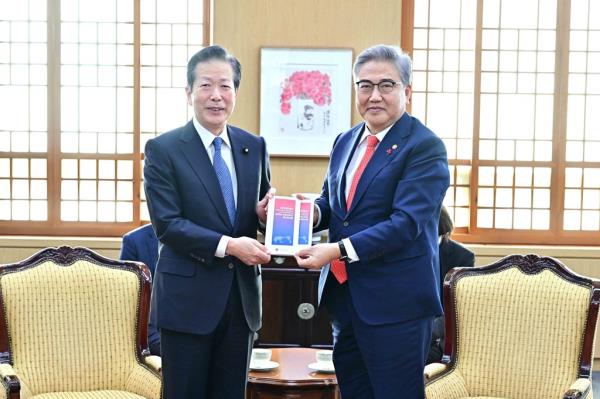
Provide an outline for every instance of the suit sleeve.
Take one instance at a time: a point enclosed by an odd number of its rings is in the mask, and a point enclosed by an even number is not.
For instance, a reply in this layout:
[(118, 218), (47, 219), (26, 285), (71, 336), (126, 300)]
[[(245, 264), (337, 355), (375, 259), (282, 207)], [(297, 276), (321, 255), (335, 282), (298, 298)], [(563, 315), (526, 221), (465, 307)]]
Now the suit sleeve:
[(259, 200), (263, 198), (267, 193), (271, 187), (270, 180), (270, 168), (269, 155), (266, 146), (266, 142), (263, 137), (259, 137), (261, 141), (262, 147), (262, 152), (263, 154), (261, 162), (261, 172), (260, 193)]
[(462, 262), (462, 265), (463, 263), (465, 267), (474, 267), (475, 263), (475, 257), (473, 253), (471, 252), (468, 254), (466, 254), (465, 258)]
[[(263, 155), (261, 161), (261, 169), (259, 197), (258, 200), (260, 201), (266, 195), (268, 191), (271, 187), (270, 182), (270, 165), (268, 152), (266, 148), (266, 142), (263, 137), (258, 137), (261, 141)], [(257, 228), (262, 234), (265, 234), (266, 224), (262, 224), (259, 220)]]
[(458, 246), (457, 257), (455, 266), (464, 267), (474, 267), (475, 261), (475, 254), (466, 248), (461, 246)]
[(320, 219), (318, 225), (314, 226), (314, 231), (316, 232), (321, 231), (327, 229), (329, 225), (330, 213), (329, 197), (328, 184), (328, 178), (326, 175), (320, 196), (315, 201), (315, 203), (319, 209), (320, 215)]
[(446, 151), (443, 142), (435, 136), (431, 136), (416, 145), (409, 154), (404, 174), (395, 184), (391, 216), (387, 219), (350, 236), (350, 240), (360, 259), (370, 259), (407, 248), (420, 236), (427, 224), (435, 214), (442, 201), (449, 184), (449, 176)]
[(133, 242), (131, 237), (128, 235), (124, 235), (122, 239), (122, 244), (120, 253), (119, 260), (137, 260), (138, 258), (136, 251), (136, 247)]
[(191, 257), (204, 260), (208, 263), (212, 262), (218, 244), (222, 234), (196, 224), (186, 218), (183, 212), (179, 190), (184, 188), (177, 187), (177, 177), (167, 150), (163, 144), (153, 140), (148, 140), (145, 149), (144, 176), (144, 185), (147, 198), (150, 216), (158, 238), (162, 242), (182, 253), (188, 253)]
[(439, 246), (440, 258), (440, 275), (441, 283), (442, 285), (446, 275), (452, 268), (459, 267), (473, 267), (475, 262), (475, 257), (474, 253), (464, 246), (448, 237), (444, 237)]

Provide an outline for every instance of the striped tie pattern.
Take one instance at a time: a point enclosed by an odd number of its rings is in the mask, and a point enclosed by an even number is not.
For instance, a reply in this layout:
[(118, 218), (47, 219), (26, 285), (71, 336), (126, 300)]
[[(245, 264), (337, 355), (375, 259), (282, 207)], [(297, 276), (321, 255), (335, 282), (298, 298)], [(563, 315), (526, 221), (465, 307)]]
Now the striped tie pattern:
[(214, 150), (213, 162), (213, 166), (215, 170), (223, 196), (231, 224), (233, 225), (235, 221), (236, 212), (231, 175), (229, 170), (224, 160), (223, 160), (221, 151), (223, 140), (221, 137), (216, 137), (213, 141)]

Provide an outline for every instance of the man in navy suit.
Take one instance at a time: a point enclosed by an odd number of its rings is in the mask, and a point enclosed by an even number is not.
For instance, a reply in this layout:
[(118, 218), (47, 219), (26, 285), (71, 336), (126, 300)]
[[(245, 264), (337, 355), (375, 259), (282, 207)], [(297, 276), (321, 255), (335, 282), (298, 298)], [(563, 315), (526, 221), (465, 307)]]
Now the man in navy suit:
[[(158, 241), (151, 224), (147, 224), (129, 232), (123, 236), (121, 250), (119, 260), (129, 260), (142, 262), (149, 267), (152, 277), (154, 278), (155, 271), (158, 254)], [(151, 354), (160, 356), (160, 336), (158, 330), (154, 324), (150, 321), (148, 325), (148, 341), (149, 349)]]
[(343, 399), (408, 399), (424, 397), (423, 370), (429, 346), (433, 317), (442, 313), (438, 289), (438, 241), (437, 228), (441, 204), (449, 183), (446, 149), (441, 140), (418, 120), (406, 113), (405, 108), (411, 98), (411, 61), (409, 56), (390, 46), (378, 45), (367, 49), (358, 56), (353, 69), (356, 86), (356, 108), (365, 121), (337, 137), (331, 151), (330, 162), (321, 195), (316, 201), (316, 229), (329, 228), (329, 243), (319, 244), (295, 254), (301, 267), (322, 268), (319, 286), (319, 301), (327, 307), (332, 319), (334, 346), (334, 362), (339, 385)]
[(268, 156), (264, 139), (228, 124), (227, 120), (233, 111), (241, 77), (239, 61), (220, 46), (209, 46), (196, 53), (188, 62), (186, 92), (189, 105), (194, 107), (194, 117), (186, 125), (149, 140), (145, 148), (144, 178), (150, 216), (160, 244), (151, 304), (151, 319), (160, 328), (163, 375), (163, 399), (244, 399), (249, 359), (254, 333), (261, 327), (261, 281), (259, 264), (269, 262), (270, 256), (266, 248), (256, 240), (259, 221), (266, 221), (266, 206), (270, 193), (270, 176)]

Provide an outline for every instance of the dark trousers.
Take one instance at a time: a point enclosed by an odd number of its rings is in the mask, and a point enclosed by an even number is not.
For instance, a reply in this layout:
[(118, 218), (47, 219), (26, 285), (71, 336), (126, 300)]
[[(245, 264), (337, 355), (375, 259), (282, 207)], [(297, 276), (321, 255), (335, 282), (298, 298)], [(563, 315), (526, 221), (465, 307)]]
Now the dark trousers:
[(369, 325), (363, 322), (356, 313), (347, 283), (342, 285), (334, 281), (328, 281), (326, 304), (332, 318), (334, 346), (333, 358), (342, 399), (424, 399), (424, 384), (423, 371), (430, 341), (433, 317), (418, 319), (383, 325)]
[[(165, 329), (160, 329), (161, 337), (162, 366), (163, 384), (163, 399), (243, 399), (245, 395), (249, 358), (253, 340), (253, 335), (246, 322), (236, 281), (234, 280), (226, 309), (216, 329), (208, 335), (201, 335), (178, 332)], [(210, 304), (198, 304), (198, 306), (210, 306)]]

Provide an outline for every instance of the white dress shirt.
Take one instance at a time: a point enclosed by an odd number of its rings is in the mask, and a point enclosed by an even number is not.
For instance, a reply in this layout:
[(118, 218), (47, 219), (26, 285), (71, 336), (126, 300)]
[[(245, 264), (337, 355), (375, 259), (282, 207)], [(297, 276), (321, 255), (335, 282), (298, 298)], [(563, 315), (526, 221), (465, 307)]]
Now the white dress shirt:
[[(366, 124), (358, 145), (356, 149), (345, 173), (345, 192), (344, 194), (347, 201), (353, 178), (366, 151), (367, 147), (367, 137), (371, 134)], [(342, 239), (348, 255), (348, 262), (351, 263), (360, 260), (349, 238)], [(378, 139), (378, 143), (375, 149), (377, 148), (393, 125), (393, 124), (375, 135)]]
[[(212, 164), (215, 150), (214, 148), (213, 141), (217, 136), (222, 137), (223, 143), (221, 150), (222, 157), (229, 170), (231, 176), (234, 201), (237, 208), (237, 179), (235, 171), (235, 167), (232, 154), (232, 150), (230, 140), (227, 133), (227, 126), (216, 136), (201, 125), (194, 115), (193, 122), (194, 126), (200, 137)], [(227, 256), (225, 252), (228, 243), (231, 238), (230, 236), (223, 235), (220, 240), (214, 255), (220, 258)]]

